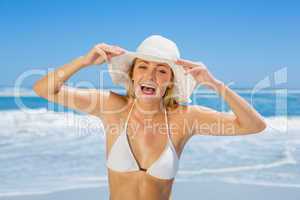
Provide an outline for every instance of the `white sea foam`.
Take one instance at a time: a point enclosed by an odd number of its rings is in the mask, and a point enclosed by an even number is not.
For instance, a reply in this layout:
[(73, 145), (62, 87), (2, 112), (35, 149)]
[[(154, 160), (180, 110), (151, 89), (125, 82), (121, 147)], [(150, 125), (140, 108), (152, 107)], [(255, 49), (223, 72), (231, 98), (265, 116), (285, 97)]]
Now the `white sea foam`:
[[(103, 125), (100, 119), (94, 116), (90, 115), (84, 115), (76, 114), (72, 112), (56, 112), (47, 110), (43, 108), (41, 109), (34, 109), (12, 110), (4, 110), (0, 111), (1, 118), (0, 125), (1, 127), (5, 127), (5, 130), (0, 131), (0, 135), (6, 134), (11, 135), (17, 134), (20, 136), (25, 134), (27, 135), (29, 134), (36, 135), (55, 134), (58, 129), (60, 134), (64, 134), (72, 136), (76, 136), (76, 134), (81, 134), (86, 133), (87, 130), (98, 131), (103, 131)], [(68, 129), (64, 132), (60, 131), (64, 129)], [(86, 131), (84, 132), (78, 132), (80, 131)], [(94, 132), (90, 132), (91, 135)], [(53, 130), (52, 132), (48, 130)]]
[[(105, 184), (86, 184), (82, 185), (68, 186), (62, 187), (58, 189), (50, 189), (42, 191), (40, 190), (33, 190), (26, 192), (4, 192), (0, 193), (0, 197), (6, 197), (19, 196), (23, 196), (40, 195), (50, 194), (53, 193), (63, 191), (77, 189), (94, 188), (96, 188), (107, 187), (107, 183), (103, 183)], [(36, 189), (38, 189), (37, 187)]]
[(232, 177), (225, 177), (227, 178), (222, 178), (222, 181), (227, 183), (238, 184), (243, 184), (258, 185), (263, 186), (280, 187), (296, 188), (300, 188), (300, 184), (282, 183), (266, 181), (262, 181), (256, 180), (255, 181), (243, 180)]
[[(1, 121), (0, 142), (0, 175), (6, 187), (0, 187), (0, 196), (20, 195), (38, 193), (47, 193), (59, 190), (66, 190), (70, 184), (73, 188), (91, 187), (107, 184), (105, 165), (103, 127), (101, 120), (93, 116), (77, 114), (72, 112), (64, 113), (55, 112), (44, 109), (36, 110), (0, 110)], [(244, 136), (215, 137), (207, 136), (195, 136), (188, 143), (181, 158), (178, 180), (200, 180), (216, 179), (234, 182), (249, 183), (259, 185), (273, 184), (274, 186), (297, 187), (300, 183), (299, 165), (300, 161), (300, 136), (299, 132), (300, 117), (271, 117), (266, 119), (268, 127), (263, 133)], [(288, 124), (287, 130), (283, 131), (281, 122), (285, 120)], [(26, 190), (22, 187), (26, 183)]]

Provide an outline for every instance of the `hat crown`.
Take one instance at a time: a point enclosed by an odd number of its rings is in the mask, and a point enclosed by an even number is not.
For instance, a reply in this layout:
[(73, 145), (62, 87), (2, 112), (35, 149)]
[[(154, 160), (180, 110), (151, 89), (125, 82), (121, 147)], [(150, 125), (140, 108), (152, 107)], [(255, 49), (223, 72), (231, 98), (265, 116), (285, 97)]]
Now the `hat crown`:
[(144, 40), (141, 43), (138, 47), (137, 50), (137, 52), (142, 54), (151, 55), (158, 57), (163, 57), (167, 59), (174, 60), (178, 59), (180, 56), (180, 54), (177, 45), (172, 41), (162, 36), (158, 35), (153, 35), (148, 37)]

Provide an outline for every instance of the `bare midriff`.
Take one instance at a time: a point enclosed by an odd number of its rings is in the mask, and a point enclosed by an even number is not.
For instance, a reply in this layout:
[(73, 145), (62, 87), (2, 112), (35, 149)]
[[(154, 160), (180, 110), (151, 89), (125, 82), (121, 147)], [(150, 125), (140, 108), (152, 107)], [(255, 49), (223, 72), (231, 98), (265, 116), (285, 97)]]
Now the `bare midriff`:
[(127, 172), (118, 172), (108, 169), (108, 178), (109, 186), (110, 200), (142, 200), (140, 199), (147, 200), (171, 200), (171, 195), (172, 187), (174, 179), (166, 180), (153, 177), (142, 170), (141, 171)]

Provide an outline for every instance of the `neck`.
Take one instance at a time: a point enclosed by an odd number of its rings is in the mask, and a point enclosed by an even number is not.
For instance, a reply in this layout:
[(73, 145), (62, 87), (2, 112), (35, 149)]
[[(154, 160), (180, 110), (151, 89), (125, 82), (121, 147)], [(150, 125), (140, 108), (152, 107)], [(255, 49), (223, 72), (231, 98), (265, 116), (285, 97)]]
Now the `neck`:
[(165, 109), (162, 100), (156, 101), (149, 101), (149, 102), (138, 99), (134, 99), (135, 102), (134, 102), (137, 109), (136, 110), (138, 115), (145, 119), (152, 118), (156, 115), (160, 114), (160, 113), (165, 110), (162, 109)]

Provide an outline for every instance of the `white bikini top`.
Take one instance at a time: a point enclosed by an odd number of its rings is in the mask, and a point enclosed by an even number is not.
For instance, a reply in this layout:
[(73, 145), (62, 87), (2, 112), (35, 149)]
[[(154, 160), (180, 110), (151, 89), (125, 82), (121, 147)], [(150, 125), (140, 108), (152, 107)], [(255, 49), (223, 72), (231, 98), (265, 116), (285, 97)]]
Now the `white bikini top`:
[(131, 112), (136, 101), (135, 99), (127, 117), (124, 130), (116, 140), (112, 146), (107, 159), (106, 164), (109, 169), (120, 172), (144, 171), (148, 174), (154, 177), (161, 179), (171, 179), (175, 177), (178, 171), (179, 159), (176, 152), (175, 148), (171, 140), (170, 136), (166, 109), (165, 110), (165, 117), (167, 126), (168, 134), (168, 139), (164, 149), (160, 156), (148, 169), (144, 169), (140, 167), (132, 152), (128, 141), (127, 132), (127, 126)]

